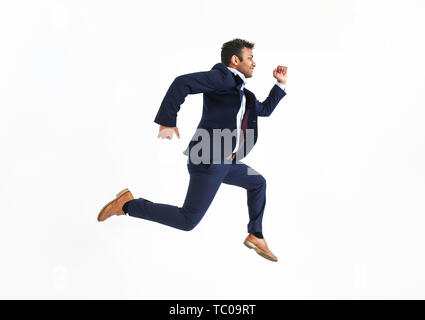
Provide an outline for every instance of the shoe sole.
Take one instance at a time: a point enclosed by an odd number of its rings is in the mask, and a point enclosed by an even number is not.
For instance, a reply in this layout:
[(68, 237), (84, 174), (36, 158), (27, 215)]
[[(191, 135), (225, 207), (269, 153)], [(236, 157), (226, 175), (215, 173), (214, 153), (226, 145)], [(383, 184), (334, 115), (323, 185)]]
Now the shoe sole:
[(253, 244), (252, 242), (248, 241), (244, 241), (244, 245), (248, 247), (250, 249), (254, 249), (256, 252), (258, 254), (264, 258), (271, 261), (276, 262), (278, 261), (274, 259), (266, 253)]
[(129, 190), (130, 189), (126, 188), (124, 189), (117, 194), (116, 197), (117, 198), (118, 198), (122, 195), (129, 191)]
[(97, 221), (98, 220), (100, 222), (104, 221), (108, 218), (106, 218), (102, 220), (101, 221), (100, 216), (104, 209), (110, 204), (118, 198), (127, 192), (129, 192), (129, 189), (127, 188), (125, 188), (116, 195), (116, 198), (107, 203), (100, 211), (98, 215)]

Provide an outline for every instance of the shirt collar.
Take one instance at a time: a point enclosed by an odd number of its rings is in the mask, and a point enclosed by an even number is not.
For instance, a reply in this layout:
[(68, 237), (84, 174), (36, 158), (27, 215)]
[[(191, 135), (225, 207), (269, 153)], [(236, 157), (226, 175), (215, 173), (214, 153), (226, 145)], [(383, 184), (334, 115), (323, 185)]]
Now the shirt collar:
[(227, 67), (232, 73), (239, 76), (243, 81), (243, 86), (245, 85), (246, 81), (246, 79), (244, 75), (239, 71), (231, 67)]

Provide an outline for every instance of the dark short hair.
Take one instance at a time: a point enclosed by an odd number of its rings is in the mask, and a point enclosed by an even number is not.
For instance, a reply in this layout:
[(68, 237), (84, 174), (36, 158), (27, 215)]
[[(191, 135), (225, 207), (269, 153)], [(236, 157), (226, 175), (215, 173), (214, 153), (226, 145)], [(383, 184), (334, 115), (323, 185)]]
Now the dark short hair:
[(227, 66), (230, 64), (231, 56), (236, 55), (242, 62), (242, 57), (241, 53), (243, 48), (245, 47), (250, 49), (254, 48), (254, 43), (249, 42), (245, 40), (237, 38), (234, 39), (223, 44), (221, 50), (221, 62)]

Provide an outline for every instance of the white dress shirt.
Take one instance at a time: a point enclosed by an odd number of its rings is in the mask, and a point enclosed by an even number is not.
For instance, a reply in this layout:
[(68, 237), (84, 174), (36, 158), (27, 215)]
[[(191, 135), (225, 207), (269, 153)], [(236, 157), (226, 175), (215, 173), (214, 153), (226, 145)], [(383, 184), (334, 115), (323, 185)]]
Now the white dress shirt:
[[(245, 111), (246, 103), (246, 99), (245, 94), (243, 94), (240, 108), (236, 117), (237, 131), (237, 137), (236, 146), (232, 153), (234, 153), (238, 150), (239, 146), (240, 136), (241, 126), (243, 118)], [(227, 67), (232, 73), (239, 76), (243, 81), (241, 88), (242, 93), (246, 83), (246, 79), (244, 75), (239, 71), (233, 68), (229, 67)], [(284, 91), (286, 87), (285, 84), (279, 83), (277, 80), (276, 84)]]

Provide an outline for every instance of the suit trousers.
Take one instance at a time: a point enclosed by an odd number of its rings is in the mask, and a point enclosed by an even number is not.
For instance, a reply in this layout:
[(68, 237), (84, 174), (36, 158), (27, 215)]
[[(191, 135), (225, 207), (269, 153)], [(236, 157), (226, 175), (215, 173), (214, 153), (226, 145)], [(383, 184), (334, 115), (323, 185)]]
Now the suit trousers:
[(201, 220), (208, 209), (222, 183), (241, 187), (247, 190), (247, 201), (249, 218), (249, 222), (247, 228), (249, 233), (262, 232), (262, 222), (266, 201), (266, 180), (262, 176), (245, 164), (234, 160), (230, 163), (193, 164), (190, 160), (187, 165), (190, 179), (185, 200), (182, 207), (152, 202), (146, 199), (140, 198), (131, 200), (127, 203), (128, 215), (134, 217), (140, 218), (152, 221), (182, 230), (189, 231), (193, 229)]

